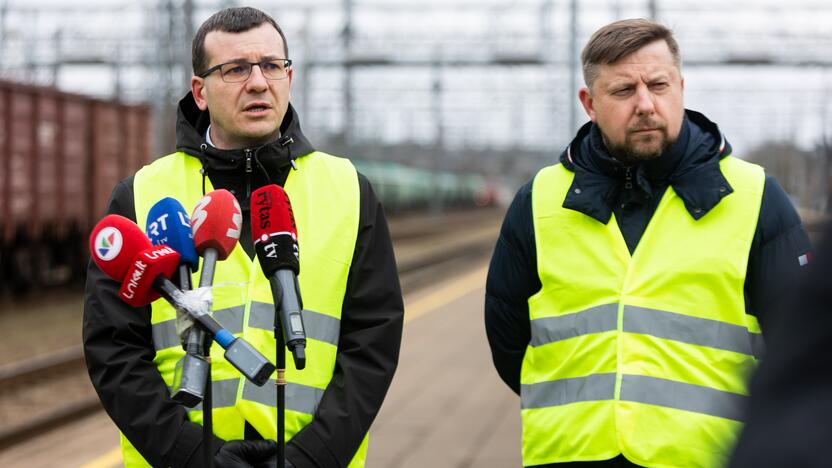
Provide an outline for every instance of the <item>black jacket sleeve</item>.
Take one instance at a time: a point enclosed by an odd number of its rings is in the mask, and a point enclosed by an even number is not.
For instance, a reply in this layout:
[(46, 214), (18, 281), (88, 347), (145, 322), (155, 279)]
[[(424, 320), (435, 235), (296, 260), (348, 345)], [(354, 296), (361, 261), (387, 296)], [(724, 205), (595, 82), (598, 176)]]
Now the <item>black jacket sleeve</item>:
[[(155, 355), (151, 332), (150, 307), (132, 308), (117, 297), (119, 284), (108, 278), (91, 260), (87, 270), (83, 325), (83, 343), (88, 372), (104, 408), (114, 422), (151, 465), (179, 467), (191, 462), (198, 466), (200, 460), (188, 460), (193, 453), (201, 453), (202, 427), (188, 421), (184, 408), (169, 397), (168, 389), (152, 361)], [(110, 199), (108, 213), (119, 214), (135, 221), (132, 184), (132, 177), (117, 185)], [(216, 447), (220, 446), (222, 441), (217, 439)]]
[(292, 438), (286, 449), (286, 458), (299, 468), (315, 467), (330, 468), (347, 466), (357, 450), (381, 406), (397, 366), (403, 326), (403, 303), (389, 231), (381, 205), (365, 177), (359, 174), (361, 203), (358, 234), (352, 263), (350, 268), (342, 311), (341, 329), (333, 379), (325, 391), (313, 421)]
[(757, 228), (750, 253), (745, 285), (746, 305), (748, 312), (758, 318), (764, 335), (772, 329), (778, 327), (778, 323), (782, 318), (782, 302), (796, 286), (806, 271), (805, 265), (811, 255), (811, 246), (809, 238), (801, 223), (799, 216), (786, 193), (773, 177), (767, 175)]
[(531, 181), (519, 190), (508, 210), (492, 257), (487, 278), (485, 304), (485, 326), (494, 364), (502, 380), (517, 394), (520, 390), (520, 370), (525, 351), (530, 339), (530, 326), (528, 304), (528, 298), (540, 290), (541, 285), (537, 271), (535, 243), (532, 218), (531, 191)]

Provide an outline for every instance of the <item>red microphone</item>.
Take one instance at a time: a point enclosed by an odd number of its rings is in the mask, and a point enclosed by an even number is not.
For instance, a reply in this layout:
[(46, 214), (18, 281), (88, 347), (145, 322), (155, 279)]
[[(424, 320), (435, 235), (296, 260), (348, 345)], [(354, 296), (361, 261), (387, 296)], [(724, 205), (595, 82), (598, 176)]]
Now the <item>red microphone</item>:
[(161, 297), (154, 289), (154, 282), (159, 275), (170, 279), (178, 266), (180, 255), (169, 246), (152, 246), (150, 241), (137, 225), (128, 219), (117, 215), (108, 215), (96, 225), (90, 237), (90, 246), (93, 259), (102, 271), (113, 279), (122, 283), (119, 294), (122, 299), (131, 306), (138, 307), (146, 305)]
[(277, 270), (287, 268), (293, 271), (296, 276), (299, 272), (297, 227), (288, 194), (278, 185), (272, 184), (260, 188), (254, 191), (251, 198), (252, 238), (259, 261), (266, 276), (272, 276)]
[(219, 260), (223, 260), (228, 257), (236, 245), (240, 237), (243, 219), (240, 206), (235, 197), (228, 190), (220, 189), (206, 194), (197, 204), (191, 217), (194, 244), (198, 253), (203, 255), (207, 249), (215, 249)]
[(153, 246), (143, 231), (132, 221), (120, 215), (110, 214), (105, 217), (96, 224), (90, 236), (90, 250), (92, 259), (101, 270), (111, 278), (120, 281), (125, 277), (133, 259), (143, 250)]
[(302, 303), (296, 275), (299, 271), (297, 239), (297, 230), (289, 197), (281, 187), (271, 183), (254, 191), (251, 198), (252, 236), (257, 257), (265, 276), (269, 279), (275, 305), (275, 329), (280, 328), (284, 342), (293, 355), (296, 368), (300, 370), (305, 367), (305, 351), (306, 337), (301, 313)]
[(234, 249), (240, 237), (242, 226), (242, 215), (240, 206), (235, 197), (228, 190), (220, 189), (206, 194), (197, 204), (191, 217), (191, 224), (193, 232), (193, 239), (197, 253), (204, 258), (199, 287), (211, 286), (215, 271), (216, 261), (226, 259)]

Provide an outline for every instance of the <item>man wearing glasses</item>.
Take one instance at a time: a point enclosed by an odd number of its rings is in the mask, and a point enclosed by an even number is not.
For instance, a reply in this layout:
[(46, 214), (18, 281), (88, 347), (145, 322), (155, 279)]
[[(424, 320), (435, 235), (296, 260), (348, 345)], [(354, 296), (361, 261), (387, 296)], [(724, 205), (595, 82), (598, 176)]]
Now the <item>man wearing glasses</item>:
[[(381, 207), (366, 179), (347, 160), (316, 151), (300, 129), (298, 115), (289, 102), (293, 72), (285, 36), (273, 18), (254, 8), (230, 8), (216, 13), (202, 24), (193, 41), (193, 74), (190, 93), (179, 102), (176, 153), (158, 159), (115, 187), (108, 210), (145, 224), (148, 208), (165, 196), (179, 199), (188, 211), (209, 190), (224, 188), (236, 196), (244, 212), (241, 242), (228, 259), (218, 263), (214, 280), (214, 310), (226, 328), (244, 337), (267, 356), (274, 356), (273, 308), (267, 282), (255, 258), (251, 236), (249, 209), (251, 191), (267, 184), (282, 185), (291, 198), (300, 236), (300, 284), (307, 337), (307, 367), (299, 372), (287, 360), (286, 414), (287, 466), (304, 467), (365, 466), (368, 430), (382, 403), (397, 364), (403, 319), (403, 306), (389, 234)], [(158, 304), (136, 310), (122, 303), (116, 295), (119, 285), (108, 279), (91, 263), (88, 272), (84, 320), (84, 345), (90, 376), (106, 410), (121, 431), (125, 466), (204, 466), (201, 411), (188, 410), (171, 399), (169, 392), (176, 363), (183, 355), (173, 318), (161, 316)], [(251, 387), (216, 352), (213, 357), (214, 466), (268, 466), (276, 452), (274, 380), (259, 390)]]

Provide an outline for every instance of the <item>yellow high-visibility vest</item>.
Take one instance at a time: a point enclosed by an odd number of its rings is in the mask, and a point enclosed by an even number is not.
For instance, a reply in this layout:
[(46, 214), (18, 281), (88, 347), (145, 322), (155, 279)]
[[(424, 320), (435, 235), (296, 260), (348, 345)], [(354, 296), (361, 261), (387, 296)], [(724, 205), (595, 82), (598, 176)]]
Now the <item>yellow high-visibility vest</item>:
[(744, 287), (748, 258), (759, 215), (765, 176), (761, 167), (728, 156), (721, 161), (721, 171), (734, 190), (699, 220), (693, 219), (672, 187), (667, 189), (632, 256), (613, 216), (606, 226), (585, 214), (561, 207), (575, 175), (559, 164), (542, 169), (535, 177), (532, 190), (532, 210), (541, 290), (529, 299), (531, 337), (521, 368), (521, 394), (524, 465), (609, 459), (621, 454), (636, 464), (658, 467), (717, 467), (725, 464), (741, 427), (747, 395), (747, 381), (762, 350), (762, 340), (757, 319), (745, 312)]
[[(340, 321), (347, 280), (358, 232), (360, 201), (357, 173), (349, 161), (319, 152), (314, 152), (296, 160), (298, 170), (290, 172), (284, 188), (291, 200), (297, 227), (300, 249), (300, 272), (298, 280), (304, 307), (302, 314), (307, 336), (307, 367), (302, 371), (295, 370), (292, 358), (286, 360), (286, 391), (285, 440), (289, 440), (310, 422), (333, 375), (340, 331)], [(213, 316), (236, 336), (243, 338), (272, 361), (275, 355), (275, 340), (273, 335), (274, 307), (270, 286), (257, 260), (250, 258), (238, 244), (226, 260), (217, 263), (213, 286)], [(213, 434), (225, 440), (243, 439), (246, 420), (265, 438), (276, 439), (276, 374), (262, 388), (252, 384), (224, 359), (221, 346), (212, 345)], [(190, 212), (203, 195), (201, 165), (198, 159), (181, 152), (163, 157), (142, 168), (134, 177), (134, 198), (137, 222), (143, 228), (146, 223), (146, 215), (154, 203), (164, 197), (174, 197)], [(161, 298), (152, 304), (152, 332), (156, 354), (154, 362), (166, 384), (171, 388), (176, 364), (184, 354), (176, 329), (176, 311)], [(146, 461), (122, 434), (122, 445), (125, 467), (147, 466)], [(366, 435), (349, 467), (364, 467), (368, 439)], [(202, 413), (201, 405), (188, 411), (189, 420), (202, 424)], [(214, 189), (206, 179), (206, 193)], [(193, 284), (198, 284), (198, 273), (194, 273)]]

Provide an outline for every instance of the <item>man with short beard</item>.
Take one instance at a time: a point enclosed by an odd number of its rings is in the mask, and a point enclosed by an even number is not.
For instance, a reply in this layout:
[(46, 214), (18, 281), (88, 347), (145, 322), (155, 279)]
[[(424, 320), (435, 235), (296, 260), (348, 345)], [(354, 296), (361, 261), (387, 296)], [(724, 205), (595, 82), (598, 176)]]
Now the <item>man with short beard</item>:
[(582, 52), (585, 85), (578, 96), (591, 121), (582, 127), (555, 165), (544, 168), (518, 192), (507, 213), (491, 263), (486, 289), (485, 322), (494, 363), (502, 379), (521, 397), (523, 466), (724, 466), (741, 426), (747, 397), (747, 379), (763, 352), (762, 330), (775, 319), (776, 304), (808, 261), (810, 244), (796, 212), (782, 188), (759, 167), (732, 156), (732, 149), (715, 124), (700, 113), (684, 109), (680, 52), (671, 31), (658, 23), (637, 18), (608, 24), (593, 35)]

